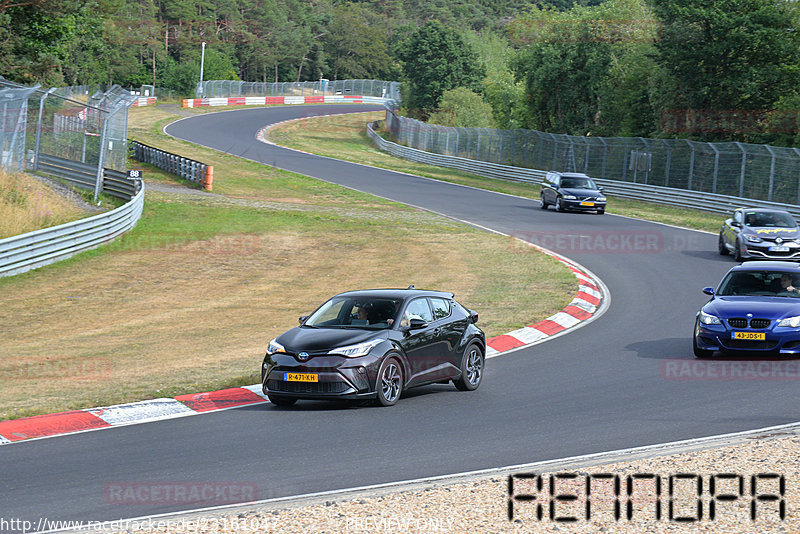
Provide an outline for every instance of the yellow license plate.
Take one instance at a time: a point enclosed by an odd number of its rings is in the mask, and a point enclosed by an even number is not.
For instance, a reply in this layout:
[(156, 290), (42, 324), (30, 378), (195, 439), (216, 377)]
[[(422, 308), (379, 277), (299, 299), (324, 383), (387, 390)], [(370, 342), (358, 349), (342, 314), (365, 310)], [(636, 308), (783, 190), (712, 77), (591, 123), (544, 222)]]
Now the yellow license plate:
[(732, 332), (732, 339), (745, 340), (765, 340), (765, 333), (761, 332)]
[(590, 206), (590, 207), (595, 205), (595, 203), (593, 202), (587, 202), (585, 201), (580, 203), (581, 206)]
[(318, 374), (300, 373), (284, 373), (284, 381), (309, 382), (318, 382)]

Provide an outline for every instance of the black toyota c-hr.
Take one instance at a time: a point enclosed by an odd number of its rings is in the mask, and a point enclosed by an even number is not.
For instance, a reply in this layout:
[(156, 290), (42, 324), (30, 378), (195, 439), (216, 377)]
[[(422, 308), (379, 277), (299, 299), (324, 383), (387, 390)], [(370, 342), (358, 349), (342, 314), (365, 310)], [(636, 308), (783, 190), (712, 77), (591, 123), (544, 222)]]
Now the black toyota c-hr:
[(261, 373), (263, 390), (273, 405), (284, 406), (293, 404), (299, 399), (375, 399), (379, 405), (390, 406), (396, 403), (405, 389), (426, 384), (452, 382), (460, 390), (475, 390), (482, 381), (485, 363), (485, 335), (476, 325), (478, 314), (465, 308), (456, 301), (451, 293), (412, 289), (387, 289), (352, 291), (334, 296), (310, 315), (300, 317), (300, 326), (293, 328), (269, 342)]

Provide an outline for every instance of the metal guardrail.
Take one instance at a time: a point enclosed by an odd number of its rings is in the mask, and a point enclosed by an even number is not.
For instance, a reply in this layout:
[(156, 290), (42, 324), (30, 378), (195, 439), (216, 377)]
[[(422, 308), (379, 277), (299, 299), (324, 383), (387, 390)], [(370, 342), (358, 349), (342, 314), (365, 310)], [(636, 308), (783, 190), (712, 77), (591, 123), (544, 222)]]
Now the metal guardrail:
[[(45, 173), (53, 175), (83, 189), (95, 190), (96, 170), (95, 166), (44, 154), (39, 154), (39, 170)], [(126, 173), (104, 168), (102, 185), (102, 192), (121, 199), (128, 200), (137, 193), (137, 182), (128, 179)]]
[[(606, 179), (595, 179), (608, 195), (680, 207), (699, 209), (715, 212), (726, 213), (740, 207), (762, 207), (786, 210), (800, 220), (800, 206), (796, 205), (680, 189)], [(460, 170), (466, 172), (495, 179), (539, 185), (547, 171), (510, 166), (428, 152), (400, 145), (383, 139), (374, 129), (378, 121), (367, 126), (367, 134), (380, 149), (392, 155), (413, 161)]]
[(14, 275), (68, 258), (80, 252), (91, 249), (108, 242), (136, 225), (141, 215), (144, 202), (144, 184), (139, 181), (140, 186), (128, 203), (112, 211), (76, 221), (0, 240), (0, 277)]
[(159, 149), (131, 140), (129, 144), (130, 156), (138, 161), (149, 164), (190, 181), (203, 185), (210, 190), (213, 173), (213, 166)]

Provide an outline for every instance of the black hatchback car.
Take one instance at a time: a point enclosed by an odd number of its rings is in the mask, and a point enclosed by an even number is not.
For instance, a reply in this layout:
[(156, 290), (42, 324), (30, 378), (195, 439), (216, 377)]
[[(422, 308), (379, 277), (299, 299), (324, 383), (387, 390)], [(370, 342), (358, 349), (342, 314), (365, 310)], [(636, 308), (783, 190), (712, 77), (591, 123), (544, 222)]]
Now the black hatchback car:
[(547, 173), (541, 185), (540, 199), (541, 203), (541, 208), (546, 210), (550, 205), (554, 205), (558, 211), (574, 210), (579, 211), (594, 211), (598, 214), (604, 214), (608, 199), (602, 194), (603, 188), (598, 186), (590, 177), (582, 173), (557, 172), (553, 171)]
[(800, 260), (800, 228), (791, 214), (783, 210), (756, 208), (739, 208), (734, 211), (731, 217), (724, 222), (719, 234), (718, 245), (718, 250), (721, 255), (732, 253), (735, 260), (740, 262), (748, 259), (773, 260)]
[(479, 314), (465, 308), (455, 300), (452, 293), (415, 289), (387, 289), (352, 291), (333, 296), (309, 316), (300, 317), (300, 326), (293, 328), (269, 342), (261, 372), (263, 391), (272, 403), (279, 406), (291, 405), (299, 399), (374, 399), (379, 405), (390, 406), (396, 403), (405, 389), (426, 384), (452, 382), (460, 390), (475, 390), (482, 381), (485, 363), (485, 335), (476, 325)]

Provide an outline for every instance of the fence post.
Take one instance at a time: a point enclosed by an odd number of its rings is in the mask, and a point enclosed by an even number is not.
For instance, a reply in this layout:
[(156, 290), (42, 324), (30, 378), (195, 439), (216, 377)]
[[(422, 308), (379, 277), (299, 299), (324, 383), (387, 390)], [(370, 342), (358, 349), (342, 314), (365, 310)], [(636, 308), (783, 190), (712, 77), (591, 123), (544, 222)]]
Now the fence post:
[(694, 168), (695, 156), (695, 149), (690, 140), (685, 140), (691, 149), (690, 162), (689, 174), (688, 179), (688, 185), (687, 189), (692, 190), (692, 185)]
[(553, 141), (554, 146), (553, 153), (553, 162), (551, 171), (552, 170), (557, 170), (557, 157), (558, 143), (556, 138), (554, 134), (550, 133), (549, 134)]
[(719, 165), (719, 161), (720, 155), (719, 151), (713, 143), (707, 143), (715, 151), (714, 167), (712, 183), (712, 193), (716, 193), (717, 187), (717, 182)]
[(766, 149), (770, 152), (771, 156), (770, 174), (769, 178), (768, 201), (772, 201), (773, 190), (775, 169), (776, 159), (776, 155), (772, 147), (768, 145), (764, 145)]
[(601, 175), (601, 179), (605, 179), (606, 175), (607, 153), (607, 144), (604, 138), (600, 136), (599, 140), (600, 139), (603, 145), (602, 166)]
[(671, 155), (672, 151), (671, 146), (666, 140), (662, 139), (662, 141), (667, 147), (667, 157), (665, 165), (665, 187), (669, 187), (669, 180), (671, 161)]
[[(739, 197), (743, 196), (744, 183), (746, 168), (746, 160), (747, 154), (745, 149), (740, 142), (735, 142), (735, 143), (742, 153), (741, 164), (740, 176), (739, 187)], [(799, 193), (799, 202), (800, 200), (800, 191)]]
[[(103, 124), (101, 131), (100, 145), (100, 149), (94, 194), (94, 202), (97, 203), (99, 195), (102, 189), (103, 181), (103, 167), (105, 158), (108, 126), (108, 121), (107, 117), (104, 117)], [(107, 113), (99, 109), (102, 118), (103, 117), (102, 113)]]
[[(645, 147), (645, 163), (646, 167), (644, 170), (645, 174), (643, 183), (646, 184), (648, 183), (650, 166), (650, 163), (652, 156), (649, 145), (644, 137), (639, 137)], [(637, 157), (637, 168), (639, 162)]]
[(41, 141), (43, 118), (44, 101), (50, 94), (56, 90), (56, 88), (52, 88), (42, 95), (40, 102), (39, 114), (38, 114), (35, 144), (34, 160), (33, 165), (33, 172), (38, 171), (40, 147), (41, 145)]

